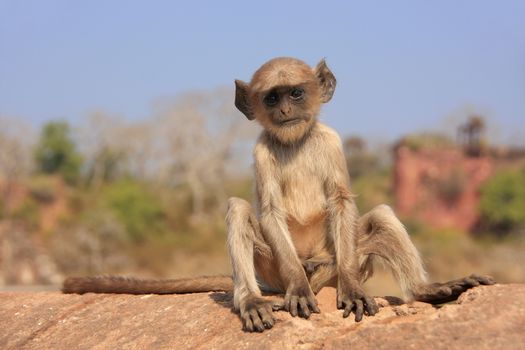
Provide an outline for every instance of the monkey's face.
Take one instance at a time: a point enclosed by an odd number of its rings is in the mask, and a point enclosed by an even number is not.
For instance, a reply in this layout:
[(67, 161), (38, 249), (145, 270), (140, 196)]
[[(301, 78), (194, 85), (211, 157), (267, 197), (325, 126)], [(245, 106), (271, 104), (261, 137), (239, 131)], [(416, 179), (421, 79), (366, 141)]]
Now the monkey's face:
[(249, 85), (236, 79), (236, 93), (235, 106), (251, 120), (257, 119), (268, 132), (282, 143), (289, 144), (296, 142), (305, 136), (316, 122), (316, 118), (319, 112), (321, 103), (329, 101), (335, 89), (336, 81), (323, 59), (314, 70), (303, 62), (292, 58), (276, 58), (264, 64), (254, 75)]
[(296, 85), (277, 86), (256, 94), (252, 99), (252, 103), (257, 106), (254, 110), (254, 116), (266, 130), (281, 142), (286, 144), (295, 142), (303, 137), (307, 134), (314, 124), (320, 108), (319, 89), (315, 81), (306, 81)]

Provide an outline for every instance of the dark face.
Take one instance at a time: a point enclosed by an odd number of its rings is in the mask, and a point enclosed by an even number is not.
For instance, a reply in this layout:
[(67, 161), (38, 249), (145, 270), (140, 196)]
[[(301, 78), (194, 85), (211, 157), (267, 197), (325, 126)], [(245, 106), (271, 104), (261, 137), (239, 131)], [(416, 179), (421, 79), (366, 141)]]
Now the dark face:
[(305, 103), (307, 98), (305, 88), (306, 87), (298, 85), (300, 86), (294, 86), (276, 87), (267, 92), (262, 95), (262, 102), (273, 124), (277, 126), (291, 126), (301, 123), (308, 122), (311, 116), (309, 114), (305, 109)]
[(288, 85), (276, 86), (264, 91), (258, 93), (253, 96), (253, 109), (255, 117), (270, 134), (282, 142), (287, 144), (295, 142), (305, 136), (315, 123), (320, 106), (319, 89), (317, 82), (311, 78), (305, 82), (294, 85)]

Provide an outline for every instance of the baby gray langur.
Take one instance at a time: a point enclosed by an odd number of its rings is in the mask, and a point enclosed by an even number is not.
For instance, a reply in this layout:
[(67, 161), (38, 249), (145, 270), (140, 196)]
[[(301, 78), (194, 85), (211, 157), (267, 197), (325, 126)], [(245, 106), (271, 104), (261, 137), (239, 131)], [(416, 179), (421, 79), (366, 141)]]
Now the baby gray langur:
[[(239, 312), (245, 331), (263, 331), (274, 326), (273, 310), (283, 308), (295, 316), (309, 317), (313, 313), (319, 312), (315, 295), (324, 286), (337, 287), (337, 307), (343, 310), (343, 318), (354, 312), (356, 321), (360, 321), (364, 314), (374, 316), (379, 309), (373, 298), (365, 293), (361, 285), (373, 274), (372, 261), (378, 258), (390, 267), (406, 298), (435, 304), (454, 300), (464, 291), (480, 284), (494, 284), (492, 277), (475, 275), (443, 283), (429, 284), (420, 256), (402, 224), (389, 206), (381, 204), (362, 216), (358, 213), (350, 187), (348, 172), (340, 138), (335, 131), (319, 122), (317, 118), (322, 104), (330, 101), (335, 91), (336, 79), (323, 59), (314, 69), (298, 59), (282, 57), (270, 60), (257, 70), (249, 83), (236, 80), (235, 106), (250, 120), (255, 120), (264, 127), (254, 149), (256, 201), (254, 206), (240, 198), (229, 198), (227, 215), (228, 237), (227, 243), (234, 276), (201, 277), (173, 280), (141, 280), (118, 277), (91, 277), (69, 278), (65, 281), (63, 291), (67, 293), (99, 292), (104, 293), (160, 294), (234, 290), (234, 308)], [(280, 303), (262, 297), (262, 291), (285, 294)]]

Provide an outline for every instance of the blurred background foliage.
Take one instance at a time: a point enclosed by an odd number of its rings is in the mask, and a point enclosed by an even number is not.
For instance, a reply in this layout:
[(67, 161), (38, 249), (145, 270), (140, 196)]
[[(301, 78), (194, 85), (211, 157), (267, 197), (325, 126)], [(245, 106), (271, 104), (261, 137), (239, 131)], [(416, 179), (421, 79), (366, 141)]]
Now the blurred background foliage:
[(525, 227), (525, 169), (516, 169), (510, 170), (506, 169), (497, 173), (493, 178), (486, 182), (482, 188), (482, 192), (480, 204), (480, 210), (482, 217), (482, 222), (488, 230), (501, 233), (514, 232), (521, 230)]
[(47, 174), (60, 174), (63, 179), (72, 185), (77, 181), (80, 174), (80, 167), (82, 163), (82, 156), (76, 151), (76, 146), (70, 135), (70, 128), (68, 122), (57, 121), (45, 124), (41, 132), (37, 146), (35, 148), (35, 164), (38, 171)]
[[(233, 108), (233, 78), (248, 79), (260, 63), (275, 56), (295, 56), (313, 65), (324, 56), (339, 81), (334, 99), (324, 106), (320, 117), (341, 134), (353, 190), (361, 213), (383, 202), (394, 207), (420, 250), (433, 280), (454, 278), (474, 272), (492, 274), (501, 282), (525, 281), (525, 161), (523, 119), (525, 114), (523, 74), (525, 31), (525, 1), (504, 1), (367, 2), (343, 1), (296, 5), (293, 1), (266, 1), (261, 9), (244, 3), (155, 1), (151, 3), (108, 1), (55, 1), (0, 1), (0, 289), (22, 286), (58, 286), (67, 275), (114, 273), (150, 277), (178, 277), (229, 272), (224, 218), (229, 195), (253, 200), (251, 150), (260, 129)], [(380, 268), (368, 285), (373, 294), (400, 294), (391, 277)]]
[[(51, 121), (34, 130), (17, 120), (2, 118), (0, 124), (10, 126), (0, 129), (1, 158), (0, 167), (0, 242), (2, 246), (2, 285), (57, 285), (65, 275), (114, 273), (154, 277), (180, 277), (198, 274), (230, 273), (226, 247), (225, 207), (229, 195), (253, 200), (250, 152), (259, 128), (241, 118), (230, 104), (231, 97), (227, 90), (189, 93), (180, 98), (161, 101), (150, 118), (137, 121), (124, 120), (99, 111), (73, 126), (64, 121)], [(499, 164), (494, 174), (479, 189), (479, 220), (473, 229), (437, 228), (414, 216), (405, 216), (403, 220), (421, 253), (433, 279), (448, 279), (473, 272), (492, 273), (499, 281), (523, 281), (525, 212), (525, 167), (522, 156)], [(359, 209), (364, 212), (381, 203), (396, 204), (394, 166), (396, 145), (369, 142), (358, 136), (342, 137), (353, 189)], [(431, 149), (462, 149), (450, 135), (426, 132), (407, 136), (402, 143), (414, 152)], [(446, 203), (456, 201), (469, 179), (468, 175), (458, 170), (433, 184)], [(378, 266), (377, 276), (366, 285), (377, 294), (399, 294), (399, 290), (388, 273)]]

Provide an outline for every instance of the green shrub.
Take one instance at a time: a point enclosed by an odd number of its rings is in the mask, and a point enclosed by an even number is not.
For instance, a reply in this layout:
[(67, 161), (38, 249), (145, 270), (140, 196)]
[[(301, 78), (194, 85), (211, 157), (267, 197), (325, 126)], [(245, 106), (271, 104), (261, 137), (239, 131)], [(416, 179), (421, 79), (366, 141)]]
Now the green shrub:
[(70, 134), (70, 129), (67, 122), (54, 121), (45, 124), (41, 132), (40, 138), (35, 151), (35, 159), (39, 171), (46, 174), (61, 174), (68, 183), (74, 183), (78, 180), (82, 159), (79, 153), (77, 153), (75, 144)]
[(482, 188), (480, 204), (480, 211), (483, 223), (492, 229), (503, 231), (508, 231), (525, 227), (525, 171), (507, 170), (497, 174), (486, 183)]
[(145, 185), (129, 180), (114, 183), (108, 186), (104, 194), (104, 200), (105, 204), (116, 216), (124, 226), (130, 238), (136, 241), (141, 241), (151, 234), (161, 234), (166, 232), (166, 214), (159, 197), (154, 195)]

